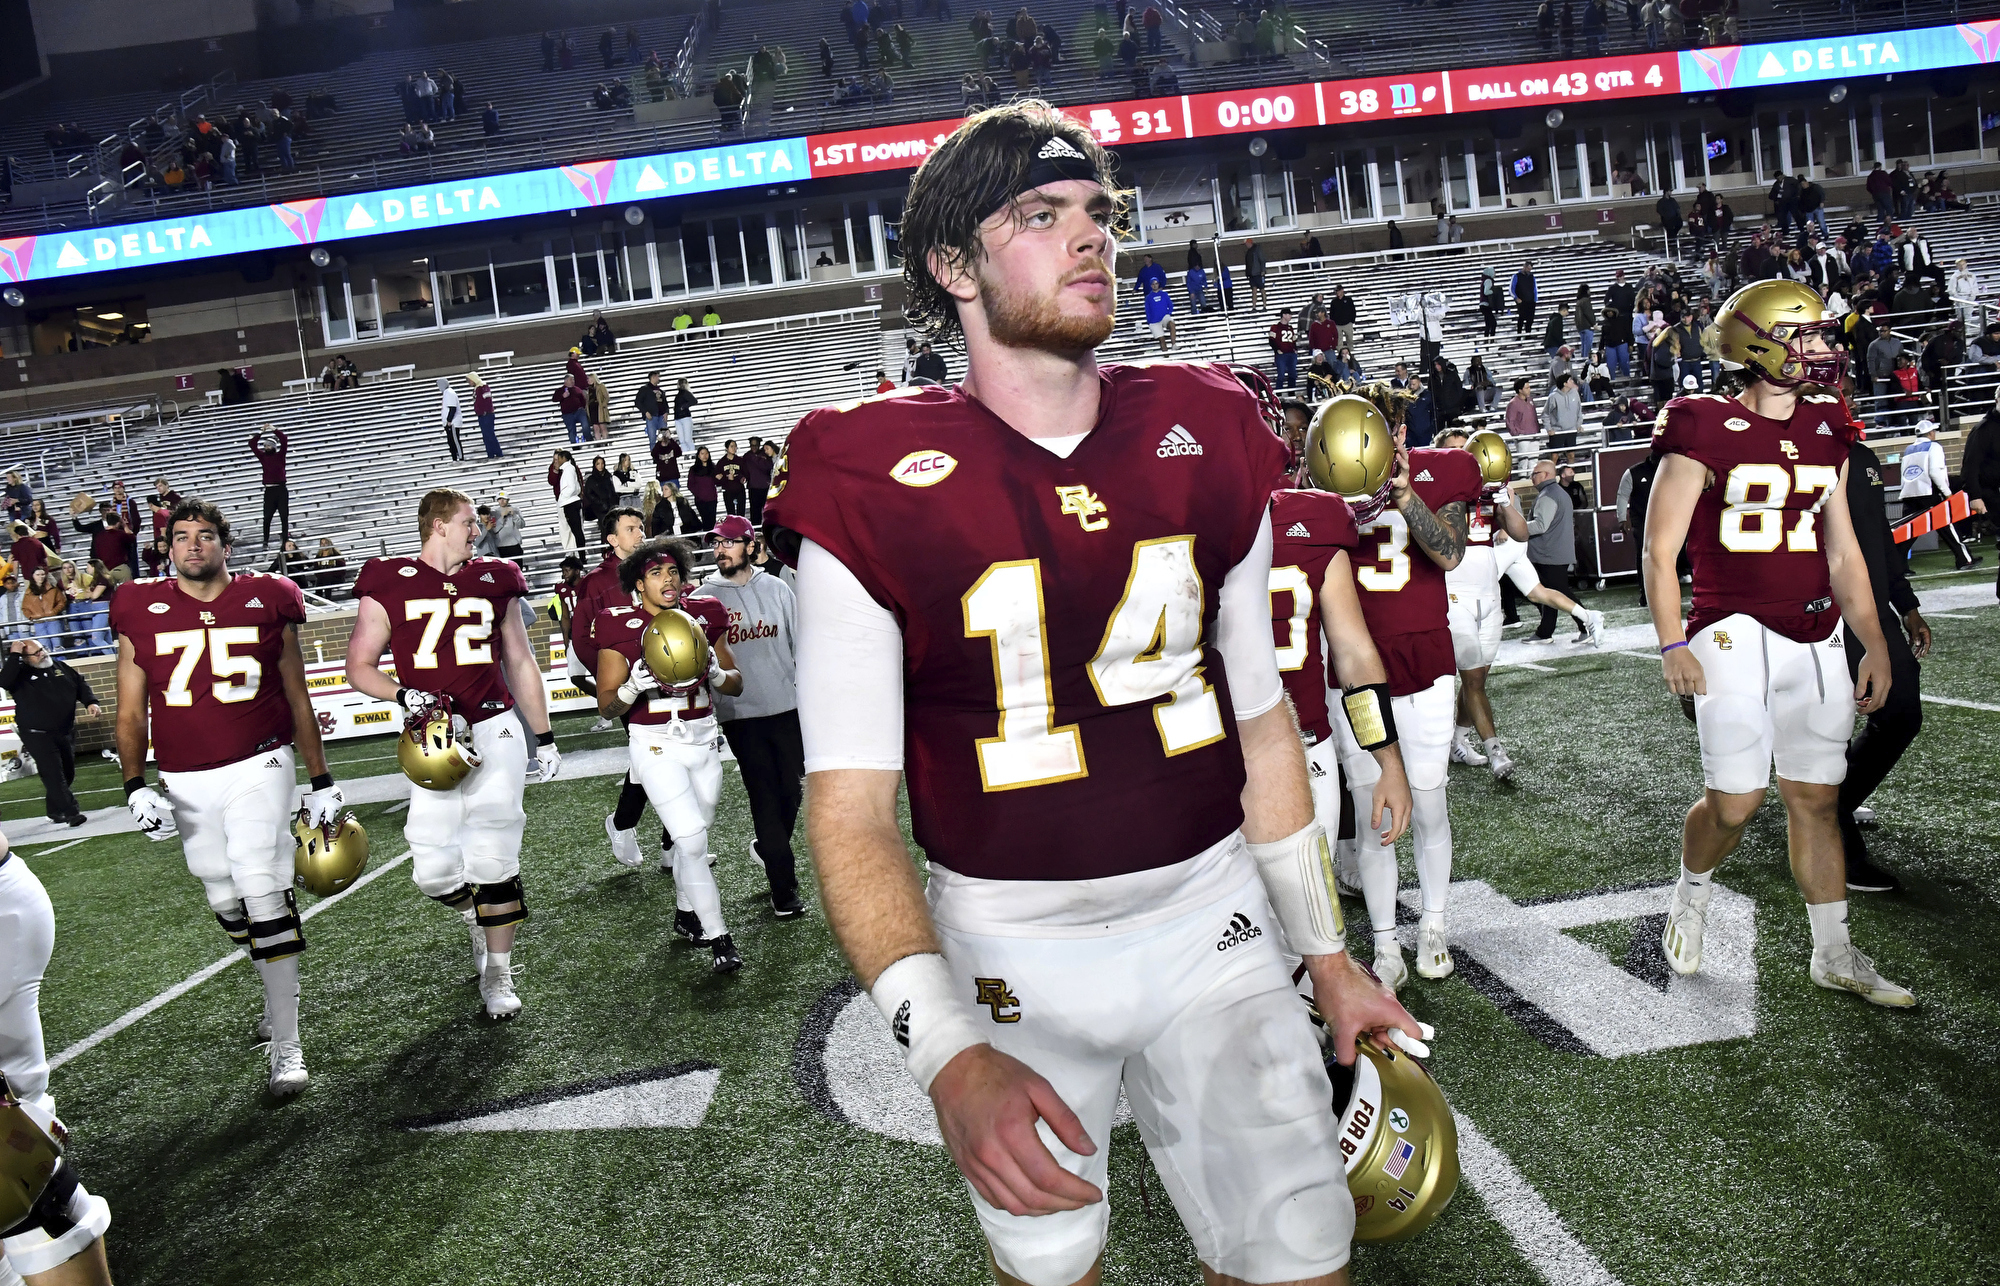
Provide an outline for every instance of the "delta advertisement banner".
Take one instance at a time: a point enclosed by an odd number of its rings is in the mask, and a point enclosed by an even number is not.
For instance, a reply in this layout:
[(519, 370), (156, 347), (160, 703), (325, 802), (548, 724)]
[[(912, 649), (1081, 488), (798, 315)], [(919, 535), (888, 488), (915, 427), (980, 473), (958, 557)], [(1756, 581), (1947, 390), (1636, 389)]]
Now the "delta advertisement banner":
[[(542, 169), (164, 220), (0, 239), (0, 281), (23, 282), (350, 240), (402, 231), (836, 176), (913, 169), (960, 124), (958, 117)], [(2000, 56), (2000, 19), (1897, 32), (1296, 84), (1064, 107), (1107, 147), (1230, 136), (1270, 130), (1737, 89), (1991, 64)]]

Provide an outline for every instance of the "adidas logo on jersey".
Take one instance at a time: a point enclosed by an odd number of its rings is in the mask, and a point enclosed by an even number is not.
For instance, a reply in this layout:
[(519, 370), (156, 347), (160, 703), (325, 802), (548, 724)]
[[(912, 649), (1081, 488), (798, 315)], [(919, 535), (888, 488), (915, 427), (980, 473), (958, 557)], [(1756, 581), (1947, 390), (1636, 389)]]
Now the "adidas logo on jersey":
[(252, 596), (245, 604), (245, 608), (261, 608), (264, 606), (260, 598)]
[(1246, 915), (1239, 911), (1232, 918), (1216, 946), (1217, 952), (1222, 952), (1262, 936), (1263, 930), (1251, 921)]
[(1817, 435), (1834, 436), (1830, 426), (1822, 425), (1817, 431)]
[(491, 573), (484, 573), (480, 578), (481, 581), (488, 583), (493, 583), (493, 577)]
[(1156, 455), (1161, 458), (1181, 456), (1203, 456), (1203, 447), (1188, 430), (1176, 423), (1162, 439), (1156, 451)]
[(1310, 538), (1310, 532), (1302, 522), (1295, 522), (1284, 534), (1289, 538)]
[(1430, 471), (1426, 468), (1415, 477), (1414, 481), (1430, 482), (1434, 481), (1433, 477)]

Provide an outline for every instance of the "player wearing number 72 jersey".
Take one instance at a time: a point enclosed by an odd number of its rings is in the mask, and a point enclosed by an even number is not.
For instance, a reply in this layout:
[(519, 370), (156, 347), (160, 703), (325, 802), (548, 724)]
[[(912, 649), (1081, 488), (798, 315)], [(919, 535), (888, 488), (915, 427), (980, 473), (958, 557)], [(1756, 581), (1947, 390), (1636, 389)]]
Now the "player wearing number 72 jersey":
[[(326, 766), (295, 632), (307, 614), (299, 588), (287, 577), (227, 571), (231, 529), (214, 505), (190, 498), (177, 505), (168, 522), (173, 577), (133, 582), (114, 596), (109, 619), (119, 639), (116, 741), (129, 804), (143, 832), (153, 839), (180, 838), (185, 859), (226, 934), (249, 952), (264, 985), (264, 1011), (256, 1033), (269, 1044), (270, 1088), (278, 1098), (297, 1093), (308, 1083), (299, 1032), (299, 956), (304, 948), (293, 892), (295, 843), (289, 827), (298, 809), (293, 748), (304, 758), (312, 784), (303, 804), (314, 826), (335, 819), (343, 802)], [(144, 773), (149, 729), (161, 790), (146, 786)]]
[[(1682, 870), (1662, 933), (1666, 955), (1680, 974), (1698, 969), (1714, 869), (1736, 847), (1766, 792), (1774, 761), (1788, 822), (1792, 871), (1806, 902), (1814, 947), (1808, 972), (1815, 983), (1891, 1007), (1915, 1004), (1911, 992), (1881, 977), (1848, 937), (1844, 849), (1835, 816), (1855, 714), (1880, 708), (1890, 685), (1890, 669), (1867, 573), (1844, 496), (1850, 443), (1856, 430), (1842, 398), (1820, 390), (1839, 386), (1846, 359), (1833, 345), (1837, 330), (1816, 293), (1798, 283), (1766, 280), (1741, 289), (1722, 305), (1718, 321), (1721, 357), (1749, 379), (1737, 397), (1691, 396), (1668, 402), (1655, 426), (1654, 449), (1661, 457), (1648, 508), (1645, 574), (1666, 680), (1675, 693), (1693, 698), (1707, 792), (1688, 811), (1683, 833)], [(1683, 631), (1674, 565), (1684, 543), (1693, 569), (1693, 605)], [(1843, 628), (1853, 631), (1866, 650), (1854, 686), (1847, 685)]]
[[(471, 557), (478, 526), (470, 499), (461, 492), (441, 489), (425, 494), (418, 510), (422, 545), (418, 556), (369, 559), (354, 586), (359, 611), (346, 656), (348, 682), (369, 696), (399, 702), (412, 722), (422, 722), (441, 704), (450, 709), (456, 734), (469, 742), (473, 768), (447, 790), (413, 787), (405, 827), (417, 887), (462, 915), (470, 932), (486, 1015), (494, 1019), (511, 1018), (521, 1007), (511, 983), (511, 951), (518, 924), (528, 917), (519, 870), (528, 751), (517, 720), (507, 716), (518, 699), (537, 738), (541, 782), (555, 777), (560, 762), (548, 721), (545, 686), (514, 601), (527, 592), (520, 570), (511, 560)], [(395, 678), (378, 667), (384, 650), (394, 653)]]

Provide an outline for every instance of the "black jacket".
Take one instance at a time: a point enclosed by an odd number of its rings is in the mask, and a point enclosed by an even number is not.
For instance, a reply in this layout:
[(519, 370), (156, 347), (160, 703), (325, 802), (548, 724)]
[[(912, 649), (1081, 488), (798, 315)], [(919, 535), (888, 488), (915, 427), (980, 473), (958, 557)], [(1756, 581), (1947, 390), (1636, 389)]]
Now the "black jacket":
[[(1907, 579), (1907, 560), (1893, 542), (1884, 497), (1884, 481), (1879, 457), (1862, 441), (1851, 444), (1847, 500), (1852, 523), (1878, 605), (1885, 604), (1892, 608), (1894, 617), (1901, 618), (1918, 607), (1918, 600)], [(1882, 621), (1884, 630), (1893, 628), (1887, 620)]]
[(1960, 484), (1970, 498), (1981, 499), (1987, 505), (1989, 519), (2000, 514), (2000, 410), (1988, 413), (1966, 439), (1960, 467), (1961, 479)]
[(38, 670), (27, 664), (19, 653), (10, 653), (0, 671), (0, 684), (15, 698), (17, 725), (23, 730), (68, 735), (73, 727), (77, 706), (98, 704), (87, 681), (65, 661), (57, 658), (50, 667)]

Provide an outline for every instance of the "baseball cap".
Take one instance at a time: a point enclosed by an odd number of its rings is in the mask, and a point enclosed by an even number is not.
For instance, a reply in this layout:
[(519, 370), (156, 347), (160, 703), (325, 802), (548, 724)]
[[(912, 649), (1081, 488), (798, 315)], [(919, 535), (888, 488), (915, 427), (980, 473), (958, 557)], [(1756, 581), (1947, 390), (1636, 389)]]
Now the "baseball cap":
[(1682, 388), (1689, 390), (1698, 391), (1700, 386), (1699, 378), (1691, 373), (1683, 377), (1682, 382)]
[(756, 530), (746, 517), (739, 515), (728, 515), (719, 520), (710, 534), (717, 540), (734, 540), (747, 541), (753, 537)]

